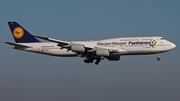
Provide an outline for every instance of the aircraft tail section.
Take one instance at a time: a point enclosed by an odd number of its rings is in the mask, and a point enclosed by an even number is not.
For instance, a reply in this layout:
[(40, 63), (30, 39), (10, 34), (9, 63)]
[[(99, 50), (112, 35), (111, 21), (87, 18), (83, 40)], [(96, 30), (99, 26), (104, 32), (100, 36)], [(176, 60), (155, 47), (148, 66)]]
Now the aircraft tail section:
[(41, 42), (32, 35), (25, 29), (16, 22), (8, 22), (8, 24), (12, 33), (13, 36), (17, 44), (18, 43), (28, 43), (37, 42)]

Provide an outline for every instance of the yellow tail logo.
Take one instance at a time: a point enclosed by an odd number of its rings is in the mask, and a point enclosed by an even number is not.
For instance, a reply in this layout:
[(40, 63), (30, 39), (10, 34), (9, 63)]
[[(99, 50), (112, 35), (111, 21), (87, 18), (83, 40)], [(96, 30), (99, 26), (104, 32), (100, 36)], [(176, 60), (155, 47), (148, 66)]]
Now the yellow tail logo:
[(24, 34), (24, 30), (20, 27), (16, 27), (13, 31), (13, 35), (16, 39), (20, 39)]

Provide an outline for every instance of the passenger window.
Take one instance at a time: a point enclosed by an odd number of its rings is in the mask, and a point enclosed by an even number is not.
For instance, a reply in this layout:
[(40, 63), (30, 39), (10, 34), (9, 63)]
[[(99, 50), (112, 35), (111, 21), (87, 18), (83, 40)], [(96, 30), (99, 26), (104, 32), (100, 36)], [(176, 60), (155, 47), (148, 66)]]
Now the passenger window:
[(165, 40), (165, 38), (161, 38), (161, 40)]

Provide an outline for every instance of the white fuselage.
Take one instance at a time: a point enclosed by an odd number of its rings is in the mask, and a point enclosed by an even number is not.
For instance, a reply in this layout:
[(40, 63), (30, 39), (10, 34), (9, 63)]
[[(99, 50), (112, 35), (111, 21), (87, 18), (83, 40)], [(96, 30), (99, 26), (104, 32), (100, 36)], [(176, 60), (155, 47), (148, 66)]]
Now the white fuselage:
[[(115, 38), (103, 40), (95, 41), (75, 41), (70, 43), (75, 44), (81, 44), (94, 48), (103, 48), (111, 49), (119, 51), (113, 55), (135, 55), (148, 54), (152, 54), (165, 52), (171, 50), (176, 47), (173, 43), (167, 40), (162, 37), (129, 37), (127, 38)], [(19, 44), (32, 46), (29, 48), (25, 48), (25, 49), (13, 47), (16, 49), (38, 53), (43, 54), (66, 57), (77, 56), (77, 53), (67, 49), (63, 48), (62, 49), (59, 45), (58, 47), (58, 43), (48, 42), (40, 42), (36, 43), (19, 43)]]

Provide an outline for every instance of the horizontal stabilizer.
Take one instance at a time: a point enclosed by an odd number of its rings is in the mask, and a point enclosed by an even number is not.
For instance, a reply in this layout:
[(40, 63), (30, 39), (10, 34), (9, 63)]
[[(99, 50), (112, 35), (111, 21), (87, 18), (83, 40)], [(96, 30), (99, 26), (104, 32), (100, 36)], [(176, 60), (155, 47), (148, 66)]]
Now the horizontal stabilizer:
[(31, 48), (31, 46), (27, 45), (25, 45), (17, 43), (7, 42), (3, 42), (10, 45), (13, 47), (24, 48)]

